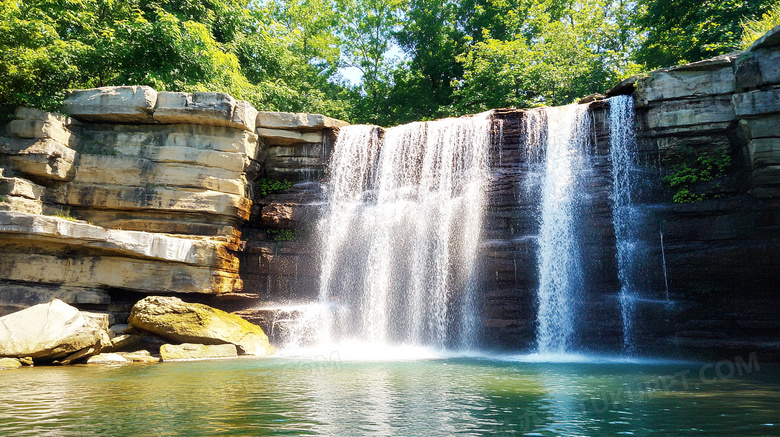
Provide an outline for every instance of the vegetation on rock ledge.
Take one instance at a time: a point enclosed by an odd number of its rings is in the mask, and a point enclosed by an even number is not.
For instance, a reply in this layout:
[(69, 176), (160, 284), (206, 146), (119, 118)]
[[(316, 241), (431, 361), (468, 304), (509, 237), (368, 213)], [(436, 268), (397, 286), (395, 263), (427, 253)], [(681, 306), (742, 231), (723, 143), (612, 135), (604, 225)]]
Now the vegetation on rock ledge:
[(70, 221), (78, 221), (78, 218), (72, 215), (70, 209), (68, 208), (63, 208), (65, 209), (61, 209), (53, 214), (51, 214), (55, 217), (63, 219)]
[(741, 48), (746, 49), (750, 47), (753, 43), (775, 27), (780, 25), (780, 2), (776, 2), (760, 19), (746, 19), (741, 24), (743, 32)]
[(291, 182), (287, 180), (275, 180), (264, 178), (258, 180), (256, 185), (262, 198), (271, 194), (281, 192), (288, 189), (292, 186)]
[(708, 182), (725, 175), (726, 170), (731, 166), (731, 157), (725, 152), (700, 156), (693, 158), (691, 152), (689, 152), (686, 162), (675, 165), (672, 169), (672, 173), (664, 177), (663, 180), (674, 192), (672, 200), (676, 203), (689, 203), (703, 201), (707, 196), (707, 194), (698, 192), (696, 188), (696, 184)]
[(277, 242), (291, 242), (296, 241), (299, 231), (295, 230), (283, 229), (266, 229), (266, 233), (270, 241)]

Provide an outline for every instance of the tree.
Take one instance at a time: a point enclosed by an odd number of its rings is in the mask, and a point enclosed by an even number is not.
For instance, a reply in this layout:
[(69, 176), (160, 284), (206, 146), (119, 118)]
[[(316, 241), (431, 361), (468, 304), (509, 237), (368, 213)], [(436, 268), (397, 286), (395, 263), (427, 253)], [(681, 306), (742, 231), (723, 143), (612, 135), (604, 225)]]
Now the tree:
[[(289, 35), (275, 32), (276, 23), (264, 16), (246, 0), (159, 0), (31, 0), (23, 2), (2, 0), (4, 21), (0, 27), (0, 55), (4, 77), (0, 81), (0, 104), (6, 114), (17, 105), (26, 104), (48, 109), (57, 109), (66, 89), (128, 84), (149, 85), (161, 91), (221, 91), (250, 102), (259, 109), (275, 110), (321, 108), (328, 105), (306, 105), (317, 100), (310, 95), (322, 95), (333, 88), (324, 79), (311, 85), (312, 76), (304, 74), (310, 67), (309, 59), (290, 50)], [(301, 90), (321, 87), (307, 96), (301, 98)]]
[(632, 12), (628, 5), (606, 0), (596, 0), (574, 3), (562, 8), (562, 2), (547, 0), (528, 0), (522, 6), (523, 18), (509, 14), (504, 16), (504, 33), (511, 36), (510, 41), (493, 38), (489, 29), (484, 29), (481, 41), (473, 41), (458, 59), (463, 64), (464, 76), (457, 89), (458, 112), (474, 112), (492, 108), (510, 106), (521, 107), (568, 104), (585, 95), (603, 91), (617, 81), (638, 71), (639, 67), (630, 61), (629, 55), (639, 39), (630, 29), (628, 19)]
[(19, 105), (33, 106), (49, 110), (57, 109), (69, 85), (75, 81), (79, 74), (76, 63), (81, 46), (68, 43), (61, 39), (55, 27), (56, 22), (46, 14), (29, 4), (21, 4), (15, 1), (3, 0), (0, 4), (0, 14), (4, 17), (0, 24), (0, 123)]
[(340, 3), (335, 0), (278, 0), (266, 2), (254, 10), (257, 23), (274, 23), (262, 36), (253, 40), (251, 53), (273, 60), (284, 59), (283, 65), (275, 65), (270, 70), (268, 63), (253, 63), (253, 57), (240, 57), (246, 60), (244, 68), (268, 79), (273, 77), (286, 83), (292, 91), (279, 105), (289, 111), (326, 113), (334, 117), (349, 119), (350, 100), (345, 97), (346, 90), (337, 78), (337, 71), (341, 64), (341, 52), (342, 42), (339, 32), (341, 25)]
[(636, 53), (636, 60), (649, 69), (693, 62), (726, 53), (738, 49), (742, 34), (740, 24), (742, 20), (756, 18), (768, 10), (770, 4), (765, 0), (639, 0), (643, 11), (635, 20), (642, 30), (647, 32), (647, 38)]
[(391, 72), (395, 62), (387, 56), (393, 41), (393, 35), (401, 21), (401, 12), (407, 0), (346, 0), (341, 3), (343, 46), (343, 55), (346, 65), (358, 68), (363, 74), (362, 85), (351, 95), (354, 100), (353, 117), (356, 121), (375, 123), (380, 121), (380, 112), (392, 83)]
[(741, 24), (743, 31), (741, 42), (741, 48), (746, 49), (750, 47), (755, 41), (759, 39), (771, 30), (780, 25), (780, 1), (776, 1), (770, 8), (760, 19), (746, 19)]
[(453, 94), (454, 90), (452, 83), (463, 76), (463, 66), (455, 59), (464, 50), (466, 41), (465, 34), (460, 27), (462, 22), (461, 9), (456, 2), (431, 0), (412, 0), (408, 4), (403, 25), (394, 35), (399, 45), (412, 60), (400, 66), (393, 73), (394, 86), (388, 97), (388, 107), (392, 112), (393, 121), (401, 122), (442, 117), (452, 114)]

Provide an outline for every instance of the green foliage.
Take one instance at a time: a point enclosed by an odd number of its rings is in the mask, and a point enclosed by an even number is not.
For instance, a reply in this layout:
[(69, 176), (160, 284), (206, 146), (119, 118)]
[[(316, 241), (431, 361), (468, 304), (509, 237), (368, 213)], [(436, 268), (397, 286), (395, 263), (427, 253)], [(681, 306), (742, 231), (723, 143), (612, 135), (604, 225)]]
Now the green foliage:
[(697, 193), (694, 187), (697, 183), (712, 181), (714, 179), (723, 176), (731, 164), (731, 157), (725, 152), (717, 154), (699, 156), (694, 159), (692, 157), (692, 152), (690, 152), (687, 161), (676, 165), (672, 168), (672, 173), (662, 178), (674, 192), (672, 200), (676, 203), (689, 203), (701, 201), (705, 199), (706, 195), (702, 193)]
[(0, 14), (3, 18), (0, 22), (0, 123), (5, 121), (18, 105), (32, 106), (46, 110), (54, 110), (58, 108), (65, 94), (65, 89), (69, 87), (78, 76), (78, 68), (75, 64), (81, 47), (79, 44), (69, 44), (60, 38), (55, 27), (56, 21), (43, 12), (28, 4), (4, 0), (0, 4)]
[(5, 196), (0, 196), (0, 203), (4, 203), (5, 201)]
[(257, 187), (262, 197), (289, 189), (292, 185), (291, 181), (285, 180), (280, 181), (262, 178), (257, 181)]
[(291, 242), (296, 241), (299, 231), (295, 230), (281, 229), (266, 229), (266, 233), (268, 237), (271, 241), (278, 242)]
[(410, 0), (406, 6), (402, 25), (393, 34), (396, 42), (411, 59), (396, 66), (389, 77), (392, 84), (387, 96), (383, 101), (379, 117), (386, 124), (392, 124), (445, 117), (452, 114), (452, 104), (454, 100), (454, 90), (453, 81), (462, 77), (464, 67), (456, 60), (457, 56), (465, 50), (466, 34), (459, 24), (464, 22), (464, 15), (466, 11), (455, 2), (443, 2), (436, 0)]
[(56, 217), (67, 220), (72, 221), (79, 221), (77, 220), (79, 219), (72, 215), (69, 208), (63, 208), (53, 214), (54, 217)]
[[(0, 11), (4, 18), (0, 26), (0, 110), (7, 116), (17, 106), (23, 104), (47, 110), (59, 108), (67, 89), (129, 84), (149, 85), (160, 91), (224, 91), (238, 99), (247, 100), (260, 110), (325, 110), (341, 106), (329, 102), (336, 93), (327, 81), (327, 77), (335, 68), (332, 53), (327, 61), (334, 64), (323, 78), (311, 72), (310, 58), (298, 51), (295, 38), (285, 31), (261, 8), (249, 5), (246, 0), (168, 0), (153, 2), (142, 0), (115, 1), (111, 0), (45, 0), (22, 2), (3, 0)], [(333, 115), (344, 115), (342, 108)]]
[(633, 63), (626, 54), (631, 52), (636, 44), (637, 35), (631, 30), (628, 20), (633, 11), (627, 8), (629, 3), (621, 5), (608, 1), (597, 0), (565, 6), (558, 1), (523, 1), (522, 15), (510, 14), (502, 17), (504, 31), (511, 39), (495, 39), (488, 29), (483, 29), (482, 40), (469, 45), (466, 52), (458, 57), (464, 68), (465, 73), (456, 93), (460, 100), (457, 104), (464, 111), (474, 111), (506, 106), (525, 107), (543, 105), (559, 105), (571, 103), (580, 97), (596, 92), (602, 92), (616, 82), (639, 71), (639, 66)]
[(362, 83), (351, 94), (353, 118), (358, 122), (381, 123), (385, 121), (380, 114), (387, 112), (383, 107), (392, 87), (392, 70), (396, 61), (387, 55), (393, 41), (393, 33), (401, 23), (402, 11), (408, 0), (356, 0), (340, 2), (339, 12), (342, 17), (342, 29), (343, 59), (346, 66), (357, 68), (363, 75)]
[(774, 3), (766, 13), (759, 18), (753, 19), (748, 18), (742, 21), (741, 25), (742, 29), (742, 33), (741, 48), (746, 49), (750, 47), (753, 43), (775, 27), (780, 25), (780, 1)]
[(636, 21), (642, 31), (647, 31), (647, 37), (636, 54), (636, 60), (647, 68), (666, 67), (704, 59), (722, 54), (738, 49), (742, 35), (740, 24), (741, 20), (758, 17), (769, 8), (767, 0), (640, 0), (641, 11)]
[[(761, 18), (771, 8), (767, 0), (641, 0), (629, 2), (609, 0), (208, 0), (36, 0), (22, 1), (0, 0), (0, 123), (19, 105), (25, 105), (51, 111), (58, 109), (68, 89), (130, 84), (149, 85), (160, 91), (220, 91), (248, 101), (261, 110), (320, 113), (349, 121), (385, 125), (473, 113), (490, 108), (565, 104), (591, 93), (604, 91), (619, 80), (646, 68), (671, 65), (717, 55), (736, 48), (741, 38), (753, 40), (777, 19), (777, 8)], [(362, 82), (354, 86), (345, 82), (339, 70), (351, 66), (363, 72)], [(390, 55), (402, 49), (404, 58)]]

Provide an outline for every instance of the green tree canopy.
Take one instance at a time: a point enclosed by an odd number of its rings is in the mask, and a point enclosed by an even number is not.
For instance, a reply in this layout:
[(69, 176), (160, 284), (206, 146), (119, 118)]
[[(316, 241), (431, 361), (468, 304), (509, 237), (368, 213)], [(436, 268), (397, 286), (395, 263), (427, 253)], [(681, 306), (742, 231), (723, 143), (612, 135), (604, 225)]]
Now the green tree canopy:
[(636, 53), (636, 60), (648, 68), (666, 67), (700, 60), (726, 53), (738, 49), (742, 37), (741, 20), (760, 17), (769, 7), (769, 2), (765, 0), (639, 0), (643, 11), (637, 16), (636, 24), (647, 33), (647, 38)]
[[(592, 92), (602, 92), (619, 80), (638, 71), (703, 59), (737, 49), (742, 37), (742, 23), (756, 23), (771, 6), (764, 0), (203, 0), (0, 0), (0, 117), (4, 118), (20, 104), (56, 111), (67, 89), (117, 85), (148, 85), (162, 91), (221, 91), (251, 102), (257, 109), (320, 113), (352, 121), (390, 125), (417, 120), (472, 113), (495, 107), (566, 104)], [(341, 77), (345, 67), (354, 67), (362, 72), (362, 81), (354, 86)]]
[(483, 29), (482, 41), (474, 41), (458, 59), (464, 67), (464, 74), (456, 93), (460, 109), (474, 111), (503, 106), (527, 107), (541, 105), (558, 105), (570, 103), (580, 97), (596, 92), (601, 92), (624, 77), (639, 72), (639, 66), (630, 60), (630, 54), (638, 40), (636, 33), (629, 28), (629, 17), (634, 13), (627, 5), (606, 0), (572, 3), (564, 8), (558, 1), (528, 1), (519, 9), (523, 14), (503, 14), (503, 31), (509, 39), (493, 38), (489, 29)]

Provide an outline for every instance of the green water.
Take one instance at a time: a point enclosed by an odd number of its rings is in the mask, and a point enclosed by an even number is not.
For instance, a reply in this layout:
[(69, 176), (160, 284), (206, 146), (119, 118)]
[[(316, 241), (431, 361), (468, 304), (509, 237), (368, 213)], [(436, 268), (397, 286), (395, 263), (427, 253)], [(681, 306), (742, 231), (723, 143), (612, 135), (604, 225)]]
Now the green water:
[(130, 435), (401, 435), (412, 436), (465, 435), (555, 435), (588, 436), (634, 435), (763, 436), (780, 435), (780, 366), (754, 362), (744, 366), (739, 362), (684, 364), (570, 363), (535, 363), (480, 359), (449, 359), (396, 362), (347, 362), (333, 356), (301, 359), (276, 358), (168, 363), (154, 365), (43, 367), (0, 371), (0, 434), (17, 436)]

